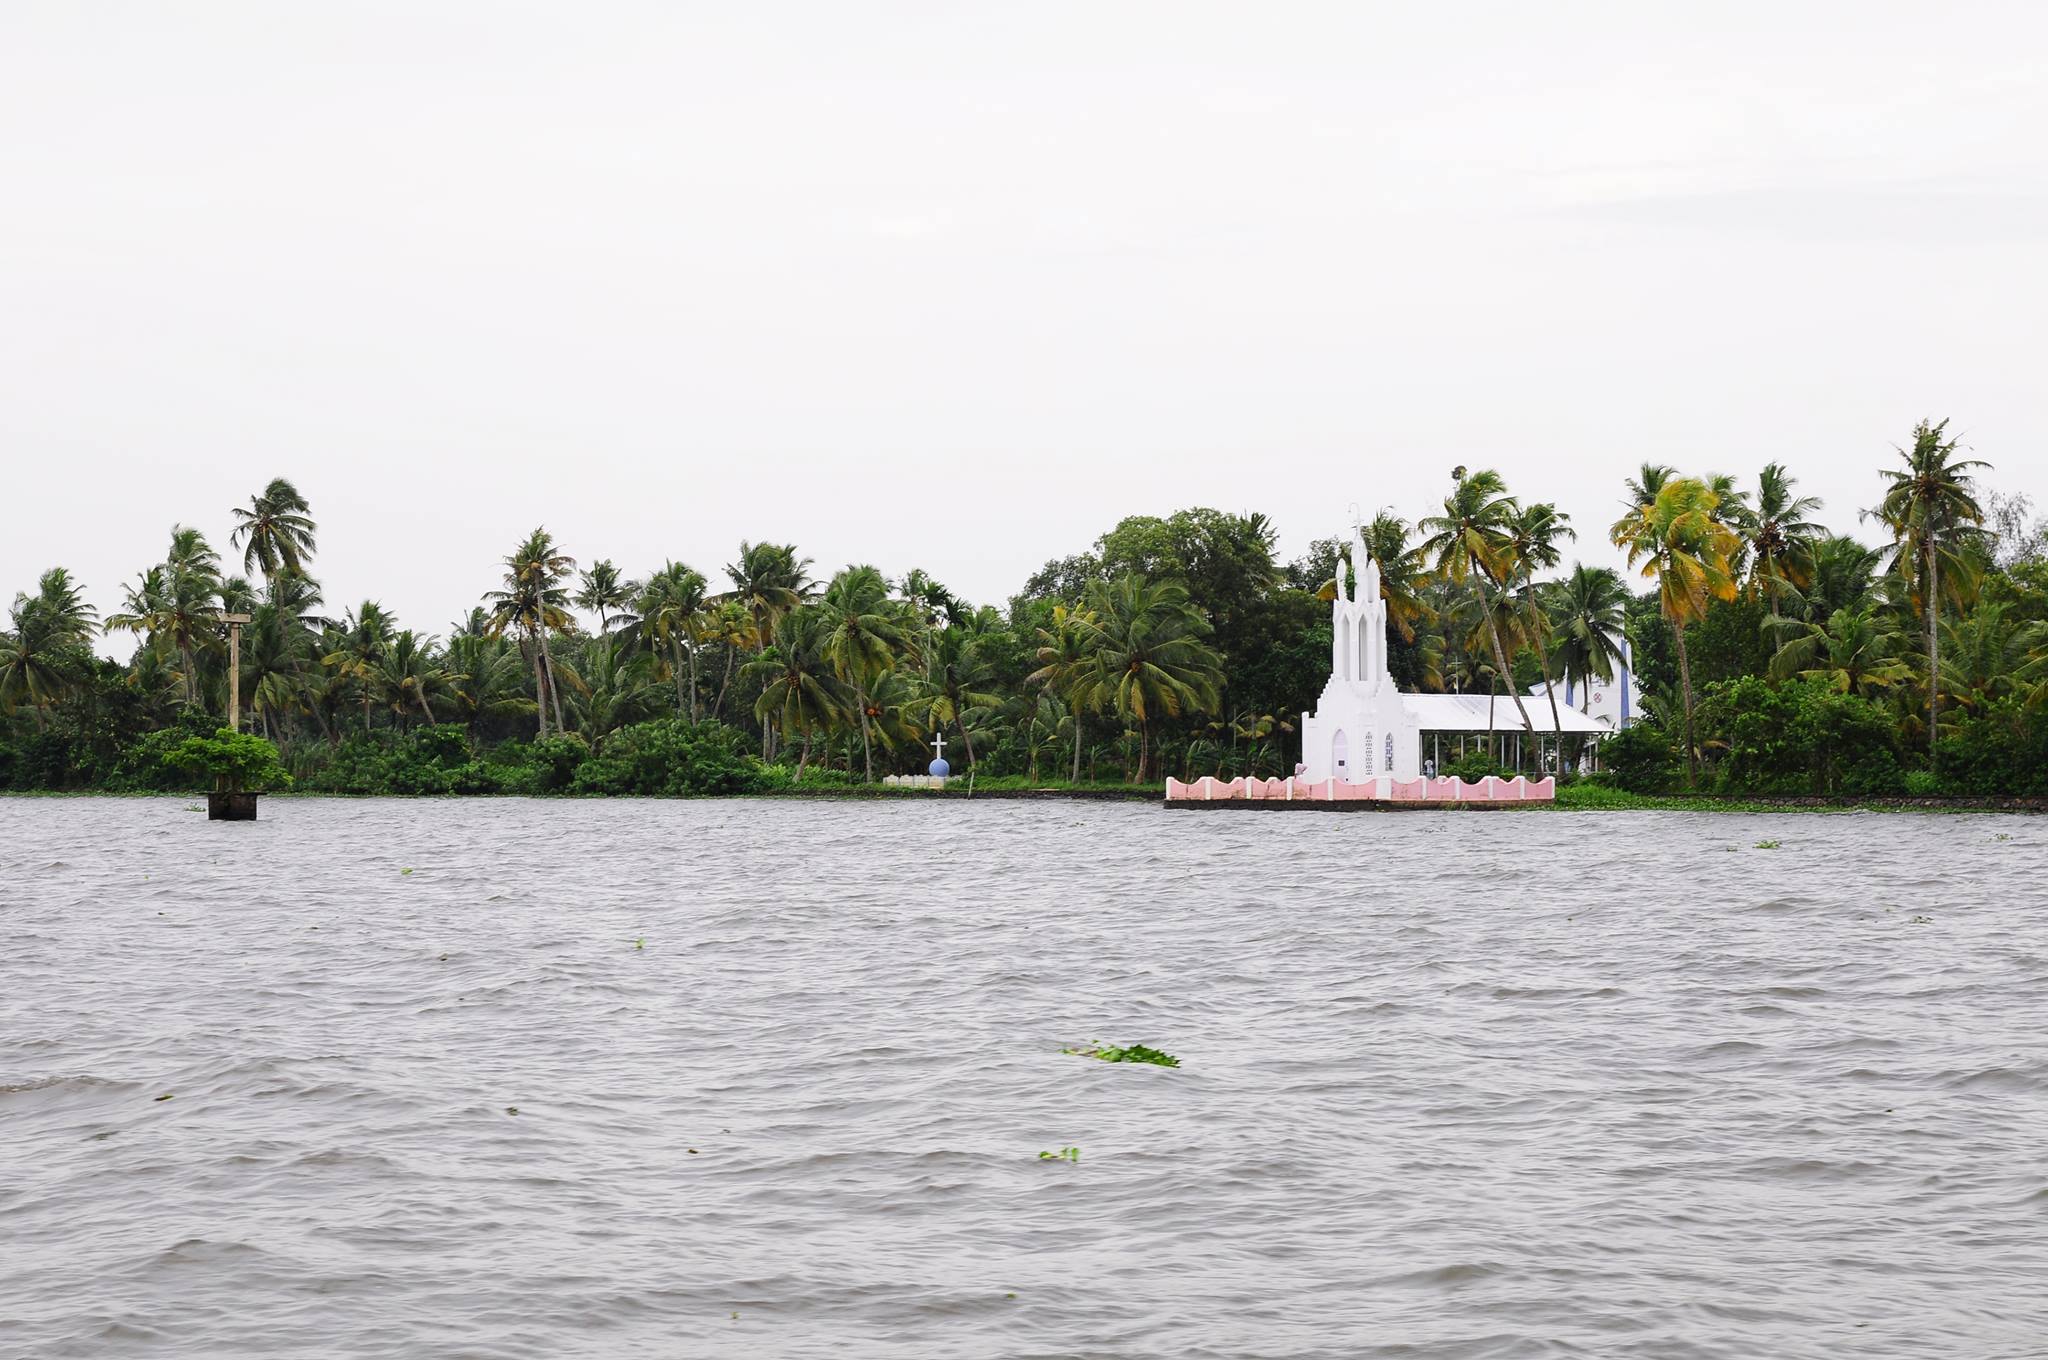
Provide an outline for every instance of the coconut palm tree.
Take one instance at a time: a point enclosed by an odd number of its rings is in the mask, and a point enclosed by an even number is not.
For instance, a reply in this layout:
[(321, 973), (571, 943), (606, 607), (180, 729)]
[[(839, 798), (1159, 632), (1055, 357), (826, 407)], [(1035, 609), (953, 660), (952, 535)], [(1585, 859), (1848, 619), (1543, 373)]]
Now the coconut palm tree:
[(1740, 548), (1738, 536), (1715, 515), (1720, 500), (1706, 482), (1692, 477), (1665, 480), (1654, 502), (1639, 515), (1624, 518), (1614, 526), (1614, 544), (1626, 551), (1629, 567), (1639, 567), (1643, 577), (1657, 580), (1660, 610), (1673, 629), (1679, 662), (1687, 761), (1687, 788), (1695, 786), (1697, 770), (1693, 693), (1685, 635), (1686, 627), (1704, 617), (1710, 599), (1733, 600), (1736, 590), (1731, 558)]
[(771, 645), (745, 667), (743, 673), (761, 679), (764, 688), (753, 710), (765, 729), (778, 725), (786, 739), (800, 736), (802, 744), (796, 774), (800, 780), (809, 761), (814, 734), (846, 711), (852, 697), (835, 673), (825, 649), (830, 624), (823, 612), (815, 608), (794, 608), (776, 619)]
[(1818, 512), (1822, 504), (1818, 497), (1795, 495), (1796, 482), (1778, 462), (1765, 465), (1759, 477), (1755, 505), (1742, 504), (1734, 525), (1745, 541), (1749, 569), (1748, 588), (1767, 597), (1772, 617), (1780, 617), (1782, 600), (1812, 582), (1812, 548), (1825, 531), (1808, 517)]
[(513, 643), (489, 633), (488, 616), (474, 610), (469, 627), (459, 628), (451, 638), (443, 666), (447, 669), (446, 706), (474, 735), (479, 724), (488, 719), (504, 719), (523, 715), (537, 706), (522, 694), (524, 663)]
[(714, 721), (718, 721), (733, 675), (735, 662), (741, 652), (753, 646), (757, 637), (754, 620), (743, 603), (716, 596), (709, 604), (705, 623), (706, 641), (723, 648), (725, 655), (725, 666), (711, 716)]
[(1606, 567), (1590, 567), (1576, 561), (1568, 577), (1549, 583), (1546, 612), (1551, 622), (1551, 642), (1560, 677), (1589, 697), (1582, 701), (1582, 711), (1587, 711), (1592, 681), (1611, 682), (1625, 661), (1622, 645), (1629, 594), (1618, 573)]
[(309, 517), (310, 506), (289, 480), (275, 477), (260, 495), (251, 496), (249, 509), (234, 508), (231, 512), (238, 522), (230, 537), (230, 544), (244, 547), (244, 571), (260, 570), (268, 582), (283, 572), (302, 574), (315, 553), (315, 522)]
[(391, 638), (371, 669), (369, 685), (383, 700), (402, 729), (414, 709), (431, 725), (436, 721), (431, 702), (446, 692), (450, 679), (449, 673), (434, 657), (434, 636), (418, 637), (410, 630), (402, 630)]
[(1136, 725), (1139, 736), (1138, 782), (1148, 782), (1156, 777), (1153, 730), (1159, 718), (1215, 711), (1220, 702), (1222, 675), (1218, 654), (1205, 642), (1211, 628), (1179, 582), (1151, 583), (1132, 573), (1112, 582), (1095, 582), (1089, 589), (1087, 620), (1081, 625), (1091, 664), (1090, 705), (1111, 711)]
[(625, 579), (614, 563), (607, 559), (600, 559), (579, 577), (581, 588), (574, 597), (574, 602), (580, 609), (598, 614), (601, 635), (610, 635), (613, 614), (625, 615), (639, 587), (635, 582)]
[(528, 649), (534, 666), (539, 738), (547, 737), (549, 711), (552, 706), (557, 731), (566, 731), (558, 677), (549, 646), (550, 633), (575, 631), (565, 584), (575, 567), (574, 559), (560, 552), (545, 527), (537, 527), (505, 560), (504, 589), (486, 593), (494, 637), (509, 629), (518, 633)]
[(918, 716), (925, 706), (921, 679), (900, 665), (882, 673), (873, 680), (862, 702), (872, 738), (887, 751), (894, 752), (913, 747), (922, 747), (926, 734), (919, 725)]
[(1037, 685), (1067, 701), (1073, 743), (1070, 779), (1080, 782), (1084, 706), (1093, 681), (1093, 656), (1089, 646), (1090, 628), (1095, 619), (1088, 611), (1055, 604), (1050, 626), (1036, 629), (1038, 668), (1026, 676), (1026, 683)]
[(2048, 642), (2048, 622), (2016, 618), (2011, 603), (1983, 599), (1964, 617), (1943, 621), (1941, 684), (1954, 706), (1972, 714), (1981, 714), (2001, 698), (2026, 694), (2032, 659)]
[(876, 567), (852, 565), (833, 578), (820, 602), (826, 622), (825, 653), (839, 679), (849, 688), (859, 720), (866, 782), (873, 783), (872, 740), (869, 727), (867, 693), (875, 678), (892, 667), (909, 641), (902, 612), (892, 606), (887, 580)]
[(812, 593), (808, 570), (812, 560), (798, 557), (795, 546), (742, 541), (738, 562), (724, 567), (734, 589), (718, 597), (720, 602), (736, 602), (744, 607), (753, 623), (756, 647), (766, 646), (778, 619), (801, 604)]
[(355, 687), (361, 706), (363, 731), (369, 733), (372, 704), (378, 696), (381, 670), (387, 653), (397, 634), (395, 619), (377, 601), (365, 600), (359, 609), (345, 616), (342, 626), (321, 660)]
[(1610, 539), (1617, 538), (1626, 532), (1625, 526), (1632, 520), (1639, 519), (1654, 504), (1664, 485), (1678, 476), (1677, 469), (1668, 465), (1646, 462), (1640, 465), (1639, 475), (1624, 480), (1624, 497), (1625, 515), (1610, 528)]
[(1546, 593), (1535, 582), (1535, 572), (1556, 567), (1562, 557), (1558, 544), (1566, 538), (1576, 539), (1576, 531), (1569, 527), (1569, 516), (1552, 504), (1539, 502), (1519, 507), (1507, 520), (1504, 530), (1509, 556), (1521, 573), (1519, 625), (1523, 636), (1536, 651), (1553, 717), (1554, 737), (1561, 743), (1562, 735), (1561, 719), (1556, 696), (1556, 674), (1552, 667), (1547, 642), (1552, 625), (1545, 612)]
[(1900, 661), (1897, 650), (1902, 638), (1868, 608), (1838, 609), (1824, 628), (1801, 620), (1778, 618), (1774, 626), (1785, 639), (1772, 658), (1770, 673), (1775, 680), (1798, 678), (1823, 682), (1837, 692), (1867, 696), (1913, 678), (1912, 668)]
[(594, 751), (600, 750), (606, 737), (619, 728), (652, 713), (663, 687), (653, 673), (650, 653), (634, 649), (623, 638), (600, 639), (586, 654), (583, 691), (574, 706), (582, 735)]
[(672, 658), (671, 669), (677, 689), (677, 713), (686, 713), (693, 724), (698, 720), (697, 651), (708, 623), (705, 577), (686, 565), (669, 561), (650, 578), (636, 603), (642, 636), (656, 649), (665, 649)]
[(1848, 536), (1826, 535), (1813, 540), (1807, 551), (1808, 582), (1800, 587), (1784, 583), (1779, 591), (1789, 613), (1822, 626), (1838, 609), (1858, 607), (1872, 600), (1876, 578), (1884, 559), (1884, 549), (1869, 547)]
[[(1445, 500), (1442, 514), (1424, 518), (1419, 527), (1427, 536), (1419, 548), (1438, 576), (1459, 585), (1473, 580), (1481, 595), (1495, 674), (1504, 677), (1512, 673), (1499, 625), (1498, 599), (1518, 569), (1508, 528), (1520, 509), (1496, 471), (1483, 470), (1458, 477), (1454, 493)], [(1526, 732), (1535, 733), (1521, 694), (1510, 683), (1508, 687)]]
[(920, 710), (925, 727), (936, 732), (949, 722), (959, 731), (970, 769), (977, 762), (969, 719), (975, 710), (999, 706), (1002, 697), (995, 690), (995, 677), (981, 640), (986, 619), (962, 613), (962, 618), (934, 631), (925, 646), (925, 692)]
[(90, 640), (96, 630), (95, 609), (85, 602), (66, 569), (54, 567), (41, 575), (36, 596), (17, 594), (10, 609), (10, 630), (0, 634), (0, 711), (12, 712), (24, 699), (30, 704), (38, 731), (46, 725), (47, 711), (84, 676), (91, 667)]
[(1936, 758), (1941, 687), (1939, 610), (1945, 586), (1953, 599), (1976, 570), (1968, 553), (1979, 545), (1984, 514), (1976, 498), (1972, 470), (1990, 466), (1982, 461), (1956, 458), (1960, 440), (1946, 436), (1946, 420), (1934, 424), (1924, 420), (1914, 429), (1911, 447), (1896, 449), (1905, 467), (1881, 472), (1889, 485), (1880, 504), (1868, 513), (1889, 528), (1894, 540), (1892, 567), (1913, 584), (1926, 630), (1927, 720), (1930, 763)]
[(163, 565), (143, 572), (136, 586), (127, 588), (124, 610), (109, 616), (102, 627), (108, 632), (120, 629), (143, 635), (148, 645), (167, 649), (179, 658), (186, 707), (199, 704), (198, 652), (221, 646), (218, 558), (198, 530), (174, 525), (171, 544)]

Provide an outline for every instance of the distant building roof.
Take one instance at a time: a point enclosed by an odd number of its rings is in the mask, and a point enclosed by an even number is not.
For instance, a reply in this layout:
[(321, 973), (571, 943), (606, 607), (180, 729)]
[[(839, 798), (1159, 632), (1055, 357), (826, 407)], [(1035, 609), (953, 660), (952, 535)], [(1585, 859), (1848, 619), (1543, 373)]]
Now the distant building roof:
[[(1458, 732), (1521, 731), (1521, 722), (1512, 696), (1503, 694), (1491, 699), (1485, 694), (1432, 694), (1402, 693), (1401, 698), (1421, 730)], [(1540, 696), (1523, 696), (1537, 735), (1553, 734), (1561, 728), (1564, 733), (1605, 734), (1613, 729), (1607, 724), (1560, 703), (1554, 727), (1547, 698)]]

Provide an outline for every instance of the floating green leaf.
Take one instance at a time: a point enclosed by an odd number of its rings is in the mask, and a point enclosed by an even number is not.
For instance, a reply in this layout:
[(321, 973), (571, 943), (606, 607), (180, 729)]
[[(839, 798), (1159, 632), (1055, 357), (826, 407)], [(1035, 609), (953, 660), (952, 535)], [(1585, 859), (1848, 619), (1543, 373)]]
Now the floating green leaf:
[(1099, 1041), (1088, 1047), (1071, 1047), (1060, 1050), (1064, 1054), (1091, 1057), (1108, 1062), (1128, 1062), (1145, 1063), (1168, 1067), (1179, 1067), (1179, 1059), (1161, 1050), (1141, 1044), (1128, 1044), (1121, 1046), (1102, 1045)]
[(1042, 1161), (1061, 1160), (1077, 1163), (1080, 1156), (1079, 1147), (1065, 1146), (1058, 1152), (1042, 1151), (1038, 1152), (1038, 1160)]

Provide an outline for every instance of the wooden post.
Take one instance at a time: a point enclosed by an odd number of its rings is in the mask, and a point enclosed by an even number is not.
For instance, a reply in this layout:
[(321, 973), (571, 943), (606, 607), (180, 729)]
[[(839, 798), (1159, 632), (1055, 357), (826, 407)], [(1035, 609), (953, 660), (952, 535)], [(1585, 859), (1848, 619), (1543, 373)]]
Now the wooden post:
[(239, 732), (240, 703), (239, 698), (239, 637), (241, 626), (251, 621), (251, 615), (230, 613), (223, 611), (219, 618), (228, 626), (230, 659), (229, 672), (229, 692), (227, 706), (227, 725), (233, 730)]

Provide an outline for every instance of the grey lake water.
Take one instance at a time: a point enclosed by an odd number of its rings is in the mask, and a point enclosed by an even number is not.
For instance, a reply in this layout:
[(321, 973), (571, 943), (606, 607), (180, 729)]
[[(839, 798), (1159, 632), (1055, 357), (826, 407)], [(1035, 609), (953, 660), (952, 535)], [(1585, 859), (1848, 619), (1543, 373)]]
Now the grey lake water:
[[(2048, 1357), (2048, 821), (1994, 816), (1187, 812), (1140, 804), (266, 799), (258, 824), (213, 824), (181, 799), (0, 801), (0, 1357), (1552, 1357)], [(1166, 1048), (1180, 1068), (1103, 1063), (1058, 1050), (1096, 1040)]]

